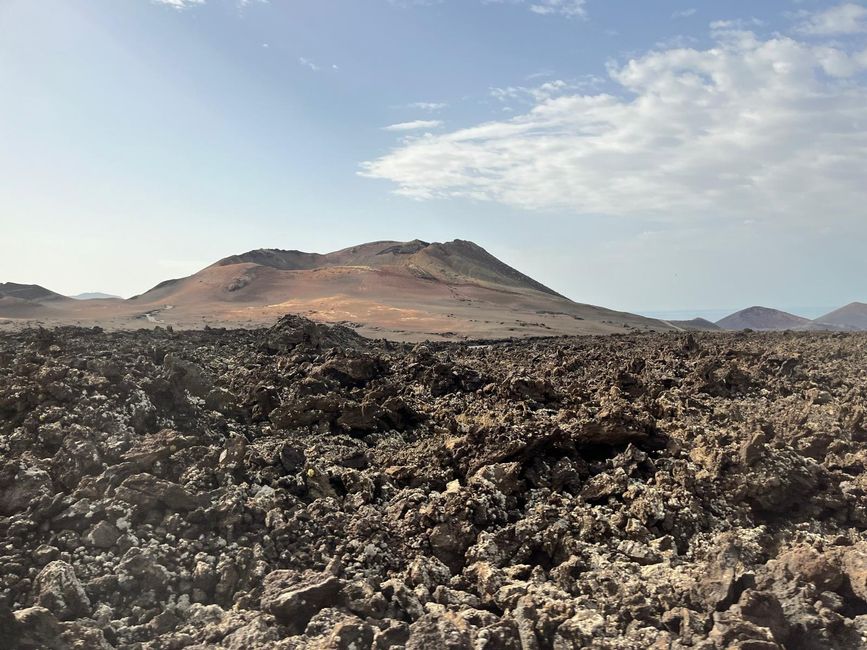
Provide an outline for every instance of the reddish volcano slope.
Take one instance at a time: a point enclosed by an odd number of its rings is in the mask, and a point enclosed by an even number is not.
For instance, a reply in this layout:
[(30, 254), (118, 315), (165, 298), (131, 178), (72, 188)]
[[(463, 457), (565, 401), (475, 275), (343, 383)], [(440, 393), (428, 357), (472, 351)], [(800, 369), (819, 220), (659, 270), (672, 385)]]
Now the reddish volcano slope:
[(660, 321), (571, 301), (501, 261), (473, 242), (459, 240), (443, 243), (412, 242), (379, 241), (324, 254), (262, 249), (228, 257), (186, 278), (165, 281), (145, 293), (125, 301), (114, 300), (76, 301), (46, 315), (17, 316), (0, 312), (6, 318), (44, 318), (49, 321), (76, 322), (119, 328), (162, 324), (182, 328), (209, 326), (258, 326), (272, 323), (281, 315), (294, 312), (320, 321), (350, 323), (367, 336), (405, 340), (521, 337), (675, 329)]

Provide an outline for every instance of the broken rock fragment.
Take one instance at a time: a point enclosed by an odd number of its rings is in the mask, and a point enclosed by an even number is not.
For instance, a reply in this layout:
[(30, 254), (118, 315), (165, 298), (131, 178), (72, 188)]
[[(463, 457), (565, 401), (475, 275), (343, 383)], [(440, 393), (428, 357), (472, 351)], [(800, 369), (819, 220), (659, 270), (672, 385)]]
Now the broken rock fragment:
[(61, 560), (56, 560), (46, 565), (38, 575), (34, 584), (37, 604), (52, 612), (59, 620), (69, 620), (84, 616), (90, 612), (91, 604), (71, 565)]
[(261, 607), (275, 616), (281, 623), (302, 632), (312, 617), (319, 611), (336, 603), (341, 587), (340, 580), (331, 574), (310, 571), (300, 572), (288, 570), (277, 570), (265, 577), (263, 594), (261, 598)]

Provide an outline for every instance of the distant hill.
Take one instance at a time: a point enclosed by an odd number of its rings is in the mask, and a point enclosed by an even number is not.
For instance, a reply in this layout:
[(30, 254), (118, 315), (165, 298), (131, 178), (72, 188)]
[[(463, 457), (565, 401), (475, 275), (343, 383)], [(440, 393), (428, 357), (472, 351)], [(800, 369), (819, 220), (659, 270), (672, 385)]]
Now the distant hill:
[(50, 318), (70, 300), (63, 296), (38, 285), (7, 282), (8, 283), (0, 283), (0, 317), (14, 319), (27, 319)]
[(21, 284), (8, 282), (6, 283), (0, 283), (0, 298), (5, 297), (31, 301), (40, 301), (64, 299), (63, 296), (38, 285), (32, 284)]
[(737, 312), (717, 321), (716, 325), (725, 330), (737, 330), (750, 329), (758, 331), (767, 331), (793, 329), (800, 329), (806, 327), (811, 321), (806, 318), (775, 309), (759, 306), (755, 306)]
[(706, 319), (700, 317), (689, 320), (671, 320), (665, 321), (678, 328), (687, 331), (722, 331), (723, 328), (716, 324)]
[(813, 320), (811, 329), (829, 329), (855, 331), (867, 331), (867, 304), (860, 302), (853, 302), (849, 304)]
[(120, 299), (120, 296), (98, 292), (87, 292), (74, 295), (69, 297), (76, 300), (92, 300), (115, 299)]
[(226, 257), (188, 277), (163, 281), (143, 294), (126, 300), (65, 300), (63, 308), (27, 316), (7, 314), (0, 305), (0, 317), (34, 318), (50, 322), (70, 322), (120, 328), (161, 325), (188, 328), (208, 326), (250, 327), (270, 324), (286, 313), (300, 314), (316, 320), (349, 324), (367, 336), (405, 340), (487, 338), (620, 333), (630, 331), (677, 331), (673, 326), (659, 320), (574, 302), (503, 262), (473, 242), (458, 240), (442, 243), (378, 241), (323, 254), (293, 250), (259, 249)]

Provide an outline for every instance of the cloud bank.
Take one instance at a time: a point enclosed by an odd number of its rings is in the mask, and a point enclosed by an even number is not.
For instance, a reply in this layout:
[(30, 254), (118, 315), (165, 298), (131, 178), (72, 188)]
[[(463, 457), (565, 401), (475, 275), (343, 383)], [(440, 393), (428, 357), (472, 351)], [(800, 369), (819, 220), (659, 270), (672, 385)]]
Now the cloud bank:
[(807, 19), (800, 29), (804, 33), (816, 35), (839, 35), (863, 33), (867, 32), (867, 7), (853, 3), (845, 3), (830, 8), (824, 11), (811, 14), (807, 13)]
[(726, 23), (718, 23), (713, 31), (714, 45), (708, 49), (672, 48), (649, 52), (607, 71), (616, 92), (591, 94), (561, 82), (548, 83), (534, 95), (532, 107), (513, 118), (488, 122), (446, 133), (406, 138), (392, 152), (362, 164), (361, 176), (394, 182), (398, 194), (418, 199), (462, 197), (534, 210), (554, 209), (586, 214), (649, 216), (667, 220), (721, 217), (744, 219), (779, 217), (789, 220), (864, 220), (867, 191), (862, 172), (867, 166), (867, 49), (807, 43), (783, 36), (765, 39)]

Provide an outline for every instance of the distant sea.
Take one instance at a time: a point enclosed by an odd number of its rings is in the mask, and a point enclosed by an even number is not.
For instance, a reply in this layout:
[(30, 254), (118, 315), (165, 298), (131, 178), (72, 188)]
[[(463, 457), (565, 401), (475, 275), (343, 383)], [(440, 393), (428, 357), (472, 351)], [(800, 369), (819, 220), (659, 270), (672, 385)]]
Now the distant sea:
[[(638, 312), (644, 316), (665, 320), (690, 320), (696, 318), (703, 318), (710, 321), (715, 322), (742, 309), (743, 308), (719, 309), (692, 309), (645, 311)], [(815, 306), (809, 307), (781, 307), (771, 306), (774, 308), (806, 318), (813, 319), (828, 313), (838, 308), (840, 305), (820, 307)]]

